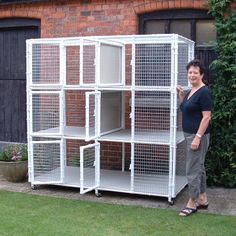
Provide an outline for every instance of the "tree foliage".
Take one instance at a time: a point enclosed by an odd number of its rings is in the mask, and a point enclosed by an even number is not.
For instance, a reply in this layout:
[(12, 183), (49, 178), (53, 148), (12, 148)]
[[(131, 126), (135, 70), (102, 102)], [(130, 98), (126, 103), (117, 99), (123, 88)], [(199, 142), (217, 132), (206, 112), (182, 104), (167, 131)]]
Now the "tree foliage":
[(235, 10), (231, 7), (234, 0), (208, 0), (210, 12), (215, 19), (215, 26), (217, 34), (217, 38), (216, 49), (219, 56), (211, 65), (216, 74), (215, 82), (213, 87), (214, 109), (212, 120), (212, 126), (211, 143), (207, 158), (206, 165), (208, 176), (208, 184), (217, 186), (236, 187), (236, 15)]

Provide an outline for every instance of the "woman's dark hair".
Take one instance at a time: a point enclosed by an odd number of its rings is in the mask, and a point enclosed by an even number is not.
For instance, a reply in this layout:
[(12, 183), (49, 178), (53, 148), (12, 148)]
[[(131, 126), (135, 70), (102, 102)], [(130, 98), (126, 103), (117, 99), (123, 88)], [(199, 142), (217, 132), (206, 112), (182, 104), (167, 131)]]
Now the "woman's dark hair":
[(200, 73), (200, 74), (204, 74), (205, 70), (203, 65), (200, 60), (196, 59), (195, 59), (191, 61), (187, 64), (186, 68), (187, 70), (188, 71), (191, 66), (195, 67), (199, 67)]

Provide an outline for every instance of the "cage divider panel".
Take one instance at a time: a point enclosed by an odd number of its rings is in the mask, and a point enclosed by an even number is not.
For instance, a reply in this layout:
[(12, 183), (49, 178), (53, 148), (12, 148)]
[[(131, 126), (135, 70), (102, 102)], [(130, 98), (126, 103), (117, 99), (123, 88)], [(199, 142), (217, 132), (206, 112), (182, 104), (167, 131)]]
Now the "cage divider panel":
[(122, 58), (121, 54), (122, 50), (122, 47), (113, 45), (105, 44), (101, 43), (100, 46), (100, 81), (99, 85), (106, 85), (104, 86), (111, 84), (122, 84)]

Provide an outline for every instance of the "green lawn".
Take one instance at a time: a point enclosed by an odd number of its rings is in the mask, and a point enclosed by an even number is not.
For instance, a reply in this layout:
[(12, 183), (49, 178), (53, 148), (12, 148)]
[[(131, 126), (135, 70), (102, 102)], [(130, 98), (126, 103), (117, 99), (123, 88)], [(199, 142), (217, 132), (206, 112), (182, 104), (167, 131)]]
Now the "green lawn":
[(94, 236), (99, 235), (104, 236), (123, 235), (136, 236), (143, 235), (141, 236), (159, 235), (163, 236), (174, 235), (183, 236), (187, 235), (196, 236), (236, 236), (236, 217), (230, 216), (224, 216), (200, 213), (194, 215), (190, 217), (184, 218), (178, 217), (178, 212), (172, 210), (147, 208), (140, 207), (128, 206), (105, 204), (83, 201), (33, 195), (21, 193), (16, 193), (4, 191), (0, 191), (0, 235), (14, 236), (53, 235)]

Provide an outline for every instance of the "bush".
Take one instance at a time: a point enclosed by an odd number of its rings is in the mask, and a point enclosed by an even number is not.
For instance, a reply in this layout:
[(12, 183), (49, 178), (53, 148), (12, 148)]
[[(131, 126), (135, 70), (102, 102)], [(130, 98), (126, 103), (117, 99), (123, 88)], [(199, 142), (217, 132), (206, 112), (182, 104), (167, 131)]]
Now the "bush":
[(6, 146), (5, 146), (1, 152), (0, 153), (0, 161), (9, 161), (7, 162), (14, 161), (23, 161), (28, 159), (28, 154), (27, 145), (25, 144), (11, 144)]
[(216, 76), (213, 88), (214, 104), (214, 109), (212, 121), (212, 126), (211, 143), (206, 162), (206, 166), (208, 174), (208, 184), (212, 185), (228, 187), (236, 187), (236, 109), (236, 96), (235, 98), (236, 90), (236, 33), (235, 29), (236, 21), (236, 13), (230, 8), (230, 4), (234, 1), (226, 0), (208, 0), (210, 12), (214, 17), (217, 34), (217, 40), (216, 49), (219, 55), (217, 60), (214, 61), (211, 66), (216, 73)]

